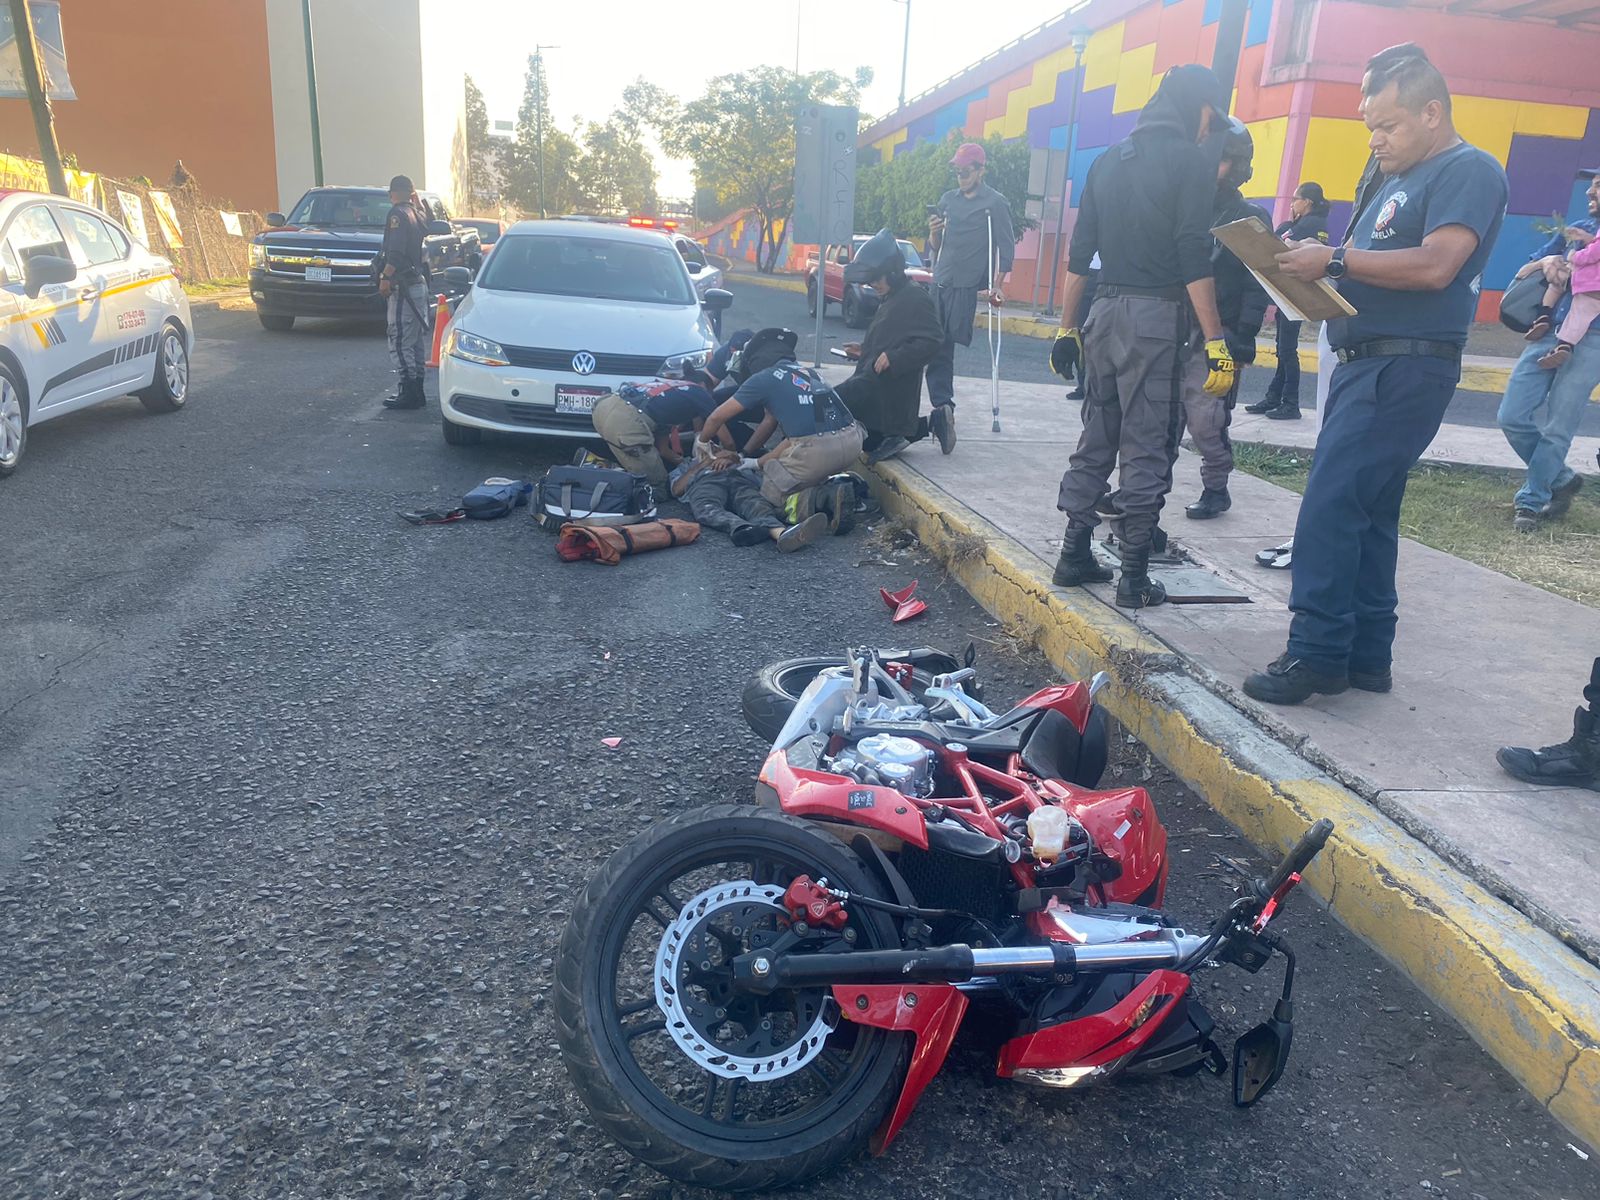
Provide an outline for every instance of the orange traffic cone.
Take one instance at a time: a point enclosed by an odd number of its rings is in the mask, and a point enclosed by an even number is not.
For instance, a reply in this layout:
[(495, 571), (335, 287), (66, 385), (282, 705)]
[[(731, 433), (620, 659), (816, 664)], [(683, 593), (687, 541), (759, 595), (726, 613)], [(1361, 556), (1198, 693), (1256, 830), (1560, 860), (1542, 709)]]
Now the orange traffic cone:
[(451, 317), (447, 296), (442, 293), (436, 296), (435, 325), (431, 352), (426, 365), (433, 368), (440, 367), (442, 345), (446, 328)]

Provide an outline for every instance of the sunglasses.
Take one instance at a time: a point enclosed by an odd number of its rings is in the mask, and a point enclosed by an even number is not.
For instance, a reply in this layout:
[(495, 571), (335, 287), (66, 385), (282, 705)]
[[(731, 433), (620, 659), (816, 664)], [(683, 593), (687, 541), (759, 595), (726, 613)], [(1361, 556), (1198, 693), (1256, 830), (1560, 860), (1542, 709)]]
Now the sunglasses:
[(959, 177), (965, 177), (976, 173), (982, 170), (982, 166), (976, 165), (968, 165), (954, 168), (955, 175)]

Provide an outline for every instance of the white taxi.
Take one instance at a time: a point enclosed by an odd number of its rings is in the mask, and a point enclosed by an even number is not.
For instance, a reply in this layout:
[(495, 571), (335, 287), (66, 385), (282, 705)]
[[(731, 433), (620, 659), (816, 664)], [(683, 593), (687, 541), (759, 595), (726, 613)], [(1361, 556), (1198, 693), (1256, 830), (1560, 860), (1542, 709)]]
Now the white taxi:
[(136, 243), (123, 227), (98, 210), (60, 197), (32, 192), (0, 191), (0, 478), (19, 467), (31, 427), (88, 406), (132, 392), (154, 413), (179, 411), (188, 399), (193, 331), (189, 303), (170, 261)]

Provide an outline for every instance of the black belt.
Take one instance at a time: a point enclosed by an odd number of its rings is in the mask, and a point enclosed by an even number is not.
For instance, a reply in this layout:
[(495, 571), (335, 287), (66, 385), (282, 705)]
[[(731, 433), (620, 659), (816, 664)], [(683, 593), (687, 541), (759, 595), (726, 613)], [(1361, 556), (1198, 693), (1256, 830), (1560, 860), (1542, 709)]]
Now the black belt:
[(1453, 343), (1419, 339), (1375, 339), (1336, 349), (1335, 354), (1339, 362), (1346, 363), (1367, 358), (1402, 356), (1425, 356), (1459, 362), (1462, 352), (1461, 347)]
[(1173, 285), (1166, 287), (1141, 287), (1100, 283), (1095, 292), (1096, 298), (1109, 298), (1124, 296), (1150, 298), (1178, 302), (1185, 301), (1187, 294), (1186, 289), (1181, 285)]

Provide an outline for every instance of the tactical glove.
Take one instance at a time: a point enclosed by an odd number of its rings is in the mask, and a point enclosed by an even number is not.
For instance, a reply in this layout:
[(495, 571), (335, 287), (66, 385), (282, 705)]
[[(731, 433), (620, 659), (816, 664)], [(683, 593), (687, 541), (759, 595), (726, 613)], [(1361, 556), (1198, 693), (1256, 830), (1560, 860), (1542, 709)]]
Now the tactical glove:
[(1082, 376), (1084, 351), (1081, 331), (1076, 328), (1071, 329), (1059, 329), (1050, 351), (1049, 362), (1052, 371), (1065, 380), (1069, 377), (1069, 372), (1075, 372), (1080, 380)]
[(1208, 374), (1203, 387), (1204, 393), (1216, 397), (1225, 396), (1232, 387), (1237, 371), (1236, 365), (1225, 338), (1219, 337), (1207, 341), (1204, 348), (1207, 362)]

